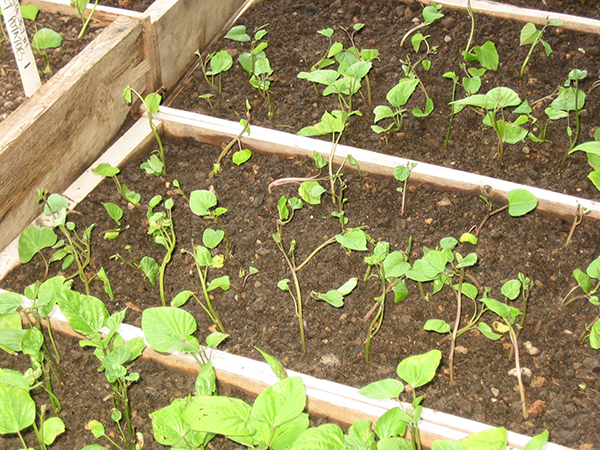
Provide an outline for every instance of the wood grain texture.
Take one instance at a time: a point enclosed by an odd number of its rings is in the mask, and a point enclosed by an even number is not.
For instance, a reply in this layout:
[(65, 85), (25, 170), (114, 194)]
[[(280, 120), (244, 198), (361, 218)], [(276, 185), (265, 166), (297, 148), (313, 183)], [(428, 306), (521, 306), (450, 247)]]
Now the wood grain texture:
[(152, 26), (158, 37), (158, 42), (160, 57), (160, 64), (162, 75), (162, 85), (168, 90), (174, 87), (185, 72), (197, 59), (194, 53), (198, 49), (203, 50), (206, 46), (223, 28), (228, 21), (244, 4), (248, 0), (162, 0), (156, 2), (147, 9), (146, 13), (150, 15)]
[[(91, 22), (104, 26), (108, 25), (114, 21), (119, 17), (129, 17), (137, 19), (142, 19), (143, 13), (107, 6), (97, 5)], [(74, 8), (70, 5), (70, 0), (22, 0), (22, 5), (32, 5), (37, 7), (42, 11), (70, 16), (76, 16), (78, 15)], [(89, 3), (86, 9), (86, 16), (92, 11), (93, 3)]]
[(138, 89), (144, 88), (148, 63), (143, 61), (142, 36), (142, 26), (140, 22), (129, 18), (119, 18), (108, 27), (74, 59), (0, 124), (0, 250), (9, 244), (39, 213), (40, 209), (36, 201), (38, 188), (42, 188), (54, 192), (61, 192), (94, 160), (100, 155), (115, 136), (127, 117), (129, 108), (122, 99), (122, 92), (127, 83)]
[[(538, 25), (544, 25), (547, 19), (561, 21), (566, 29), (600, 35), (600, 20), (565, 14), (518, 7), (511, 5), (485, 0), (471, 0), (471, 6), (474, 13), (480, 13), (499, 18), (524, 22), (531, 22)], [(423, 4), (428, 5), (435, 1), (436, 4), (441, 4), (446, 8), (463, 10), (466, 11), (468, 2), (465, 0), (417, 0)]]

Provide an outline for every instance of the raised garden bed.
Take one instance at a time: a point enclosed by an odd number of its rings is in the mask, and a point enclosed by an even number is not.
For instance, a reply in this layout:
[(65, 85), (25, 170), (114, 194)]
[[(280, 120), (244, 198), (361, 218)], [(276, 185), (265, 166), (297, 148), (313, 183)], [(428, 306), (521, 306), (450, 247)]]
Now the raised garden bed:
[[(376, 289), (372, 282), (361, 283), (361, 289), (348, 297), (342, 311), (312, 300), (307, 302), (308, 352), (303, 356), (298, 340), (297, 325), (290, 300), (274, 286), (286, 273), (282, 263), (271, 269), (266, 265), (278, 259), (277, 251), (270, 238), (275, 218), (275, 202), (282, 192), (294, 193), (294, 188), (269, 195), (265, 191), (267, 183), (278, 177), (311, 173), (310, 164), (304, 160), (257, 156), (238, 169), (228, 166), (220, 176), (210, 181), (205, 178), (219, 150), (188, 142), (181, 150), (168, 146), (168, 178), (140, 178), (136, 169), (130, 174), (124, 171), (122, 181), (137, 190), (143, 181), (150, 182), (152, 194), (166, 191), (164, 184), (176, 176), (185, 190), (214, 187), (223, 206), (231, 209), (223, 219), (234, 244), (233, 258), (224, 270), (231, 276), (233, 291), (215, 295), (215, 304), (231, 336), (225, 348), (234, 353), (257, 357), (251, 345), (256, 345), (279, 357), (291, 368), (358, 387), (376, 379), (393, 376), (395, 364), (403, 357), (435, 347), (439, 338), (421, 330), (425, 319), (439, 316), (450, 319), (454, 305), (449, 295), (434, 296), (430, 302), (423, 302), (412, 285), (411, 296), (399, 305), (390, 305), (382, 331), (373, 342), (372, 362), (364, 364), (365, 315)], [(581, 444), (595, 445), (594, 437), (581, 429), (577, 418), (596, 403), (590, 390), (568, 398), (581, 382), (593, 383), (590, 364), (597, 358), (593, 349), (572, 346), (584, 322), (591, 320), (567, 308), (557, 308), (562, 294), (557, 280), (569, 283), (573, 263), (582, 268), (599, 250), (596, 245), (582, 245), (595, 237), (596, 223), (587, 220), (578, 228), (570, 247), (560, 248), (571, 225), (535, 214), (519, 219), (494, 218), (482, 233), (480, 242), (474, 249), (481, 258), (475, 272), (480, 281), (498, 291), (500, 284), (520, 271), (529, 272), (535, 281), (528, 321), (521, 338), (530, 340), (543, 351), (538, 356), (523, 356), (525, 366), (533, 367), (533, 382), (527, 386), (530, 402), (543, 410), (533, 411), (529, 421), (518, 420), (518, 396), (513, 390), (515, 383), (506, 373), (512, 366), (499, 342), (495, 358), (485, 353), (492, 348), (481, 335), (466, 335), (460, 342), (469, 352), (457, 359), (458, 384), (472, 386), (474, 377), (483, 382), (471, 393), (448, 383), (447, 375), (441, 372), (427, 392), (426, 406), (468, 416), (481, 422), (498, 424), (502, 413), (508, 413), (509, 429), (532, 434), (548, 426), (550, 418), (559, 415), (563, 424), (550, 426), (552, 439), (575, 448)], [(403, 248), (412, 234), (415, 258), (423, 245), (434, 247), (441, 237), (460, 234), (485, 215), (485, 207), (475, 198), (423, 188), (410, 189), (407, 215), (405, 219), (381, 206), (399, 203), (393, 181), (350, 175), (348, 213), (352, 225), (369, 225), (369, 235), (392, 242), (394, 248)], [(361, 253), (345, 255), (339, 249), (330, 248), (314, 264), (320, 280), (307, 282), (305, 290), (325, 291), (352, 273), (360, 277), (365, 269)], [(229, 124), (166, 110), (165, 115), (157, 115), (167, 135), (201, 137), (212, 144), (222, 140), (222, 129), (232, 137), (239, 131)], [(333, 219), (320, 219), (325, 214), (317, 208), (306, 211), (292, 231), (305, 248), (311, 248), (309, 229), (317, 244), (336, 230)], [(282, 153), (272, 141), (286, 142), (288, 154), (309, 154), (314, 148), (326, 152), (326, 143), (310, 142), (309, 150), (291, 137), (255, 128), (247, 145), (267, 151)], [(157, 291), (148, 284), (128, 295), (124, 290), (116, 295), (118, 305), (106, 300), (116, 311), (128, 303), (130, 323), (139, 324), (139, 309), (160, 304)], [(98, 211), (99, 201), (120, 201), (110, 181), (104, 193), (91, 194), (89, 211), (83, 204), (78, 207), (86, 224), (95, 222), (98, 230), (110, 227), (103, 211)], [(178, 201), (173, 215), (182, 248), (200, 237), (198, 220)], [(173, 275), (167, 288), (170, 296), (197, 283), (192, 275), (179, 277), (170, 270), (189, 271), (183, 255), (176, 255), (168, 272)], [(110, 270), (111, 262), (98, 255), (95, 264), (105, 266), (117, 294), (118, 276), (125, 275), (124, 286), (140, 278), (119, 265)], [(255, 264), (261, 271), (242, 288), (236, 279), (239, 268)], [(204, 331), (211, 323), (196, 305), (188, 304)], [(139, 225), (145, 212), (136, 208), (127, 219), (127, 225)], [(559, 364), (569, 380), (560, 380), (550, 369)], [(360, 219), (356, 212), (372, 208), (374, 197), (379, 201), (367, 218)], [(573, 422), (565, 425), (562, 409), (573, 408)], [(475, 373), (475, 369), (494, 365), (494, 372), (486, 376)], [(499, 248), (514, 249), (525, 244), (525, 252), (498, 253)], [(158, 257), (159, 251), (146, 243), (142, 252)], [(351, 150), (364, 165), (371, 155)], [(273, 158), (278, 161), (273, 172), (265, 170)], [(144, 234), (131, 228), (122, 237)], [(330, 363), (322, 356), (333, 355), (340, 365)], [(261, 226), (266, 230), (249, 232), (246, 226)], [(384, 172), (400, 160), (384, 162)], [(550, 350), (550, 342), (564, 346), (562, 350)], [(490, 393), (490, 387), (502, 392), (497, 398)], [(182, 236), (188, 226), (192, 232), (190, 239)], [(244, 184), (237, 189), (233, 184), (235, 178)], [(457, 391), (468, 402), (457, 402)], [(557, 312), (548, 319), (548, 308)], [(181, 175), (176, 172), (178, 166), (185, 168)], [(470, 212), (459, 212), (467, 204)], [(99, 285), (97, 295), (105, 298)], [(99, 237), (99, 246), (108, 245)], [(535, 310), (543, 315), (536, 319)]]

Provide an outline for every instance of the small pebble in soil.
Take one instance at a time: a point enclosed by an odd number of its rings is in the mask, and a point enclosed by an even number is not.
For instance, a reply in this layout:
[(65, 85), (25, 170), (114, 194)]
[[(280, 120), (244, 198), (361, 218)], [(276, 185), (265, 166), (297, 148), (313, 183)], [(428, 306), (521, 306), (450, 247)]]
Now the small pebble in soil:
[(322, 356), (320, 360), (320, 363), (331, 367), (336, 367), (341, 365), (339, 358), (335, 355), (330, 353)]
[(532, 355), (536, 355), (539, 353), (539, 349), (533, 346), (531, 342), (530, 341), (526, 341), (524, 344), (524, 347), (528, 354)]

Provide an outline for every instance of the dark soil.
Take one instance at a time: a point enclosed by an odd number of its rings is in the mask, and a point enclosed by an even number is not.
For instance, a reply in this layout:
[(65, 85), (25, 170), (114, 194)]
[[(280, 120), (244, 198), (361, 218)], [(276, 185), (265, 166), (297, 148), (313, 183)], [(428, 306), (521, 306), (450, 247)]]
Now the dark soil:
[(600, 15), (600, 6), (597, 0), (494, 0), (503, 3), (507, 3), (521, 7), (570, 14), (594, 18), (598, 18)]
[[(53, 14), (40, 11), (36, 21), (38, 29), (48, 27), (59, 33), (64, 40), (60, 48), (47, 50), (50, 60), (51, 73), (45, 74), (41, 73), (44, 66), (43, 58), (36, 54), (36, 61), (42, 82), (49, 80), (53, 74), (64, 66), (101, 32), (101, 29), (93, 26), (89, 27), (82, 39), (77, 38), (81, 28), (81, 21), (78, 17)], [(6, 40), (0, 53), (0, 123), (26, 99), (10, 43)], [(30, 42), (35, 32), (34, 24), (29, 20), (25, 20)]]
[[(211, 180), (207, 176), (220, 150), (191, 141), (167, 143), (167, 177), (142, 176), (137, 160), (124, 169), (120, 181), (142, 194), (144, 205), (155, 194), (175, 198), (174, 219), (179, 246), (167, 271), (167, 299), (184, 290), (201, 291), (192, 259), (179, 251), (200, 242), (203, 229), (214, 225), (192, 214), (183, 199), (172, 190), (171, 181), (177, 178), (185, 191), (214, 188), (220, 205), (229, 209), (222, 222), (232, 239), (232, 256), (221, 270), (212, 270), (209, 279), (228, 273), (233, 287), (227, 292), (214, 291), (214, 304), (230, 336), (222, 348), (235, 354), (258, 358), (254, 345), (280, 358), (288, 368), (357, 387), (382, 378), (395, 377), (395, 368), (400, 359), (438, 347), (446, 354), (436, 379), (423, 390), (426, 406), (530, 435), (549, 428), (553, 442), (577, 448), (599, 448), (597, 409), (600, 403), (597, 392), (600, 355), (586, 344), (578, 345), (578, 336), (599, 312), (586, 301), (564, 307), (559, 302), (573, 282), (571, 270), (586, 267), (600, 252), (597, 223), (584, 219), (568, 248), (563, 246), (571, 224), (533, 213), (518, 219), (502, 214), (492, 218), (481, 233), (479, 245), (460, 244), (457, 250), (463, 254), (476, 251), (479, 263), (469, 271), (484, 286), (492, 288), (491, 297), (502, 298), (499, 291), (502, 283), (522, 272), (536, 281), (521, 342), (529, 341), (541, 351), (535, 356), (524, 352), (521, 363), (534, 374), (525, 380), (531, 416), (526, 422), (520, 416), (516, 380), (507, 373), (514, 365), (508, 358), (508, 340), (492, 342), (474, 331), (458, 339), (466, 354), (456, 355), (457, 385), (449, 384), (447, 359), (448, 341), (439, 345), (440, 337), (421, 329), (428, 318), (442, 318), (451, 323), (456, 312), (452, 293), (446, 289), (426, 301), (420, 298), (417, 285), (409, 281), (410, 296), (403, 302), (395, 305), (389, 297), (382, 330), (373, 342), (370, 365), (363, 362), (367, 324), (363, 319), (379, 290), (376, 280), (362, 281), (366, 268), (363, 252), (344, 252), (337, 244), (325, 248), (299, 274), (304, 295), (308, 345), (305, 355), (301, 351), (297, 321), (291, 299), (275, 286), (280, 279), (290, 277), (285, 263), (270, 235), (275, 231), (276, 203), (281, 194), (296, 195), (294, 186), (278, 187), (270, 195), (266, 188), (272, 180), (287, 176), (309, 176), (315, 173), (310, 160), (256, 155), (240, 168), (227, 163), (222, 174)], [(348, 174), (347, 207), (349, 226), (366, 226), (373, 239), (390, 241), (392, 249), (405, 249), (412, 236), (411, 258), (420, 258), (423, 246), (434, 248), (444, 236), (459, 237), (486, 214), (486, 207), (479, 199), (449, 192), (439, 192), (424, 184), (408, 188), (408, 212), (401, 218), (396, 180)], [(126, 256), (125, 245), (131, 245), (136, 259), (148, 254), (159, 261), (163, 253), (148, 237), (145, 206), (126, 211), (122, 226), (130, 226), (115, 242), (102, 239), (100, 232), (113, 227), (101, 204), (107, 200), (127, 207), (108, 179), (77, 208), (78, 229), (95, 222), (93, 268), (105, 267), (115, 292), (115, 300), (109, 300), (98, 283), (93, 293), (104, 300), (111, 312), (129, 306), (127, 321), (139, 327), (142, 309), (160, 305), (159, 291), (126, 266), (108, 258), (116, 253)], [(340, 229), (336, 220), (330, 217), (332, 208), (326, 196), (322, 205), (305, 207), (284, 230), (287, 245), (293, 237), (298, 243), (298, 261)], [(327, 292), (355, 276), (362, 280), (340, 309), (307, 298), (310, 291)], [(19, 291), (41, 275), (42, 266), (37, 259), (14, 270), (1, 286)], [(192, 301), (185, 306), (197, 319), (201, 336), (208, 333), (212, 324), (200, 307)], [(260, 270), (243, 287), (238, 271), (252, 265)], [(86, 379), (85, 371), (96, 372), (92, 365), (82, 364), (72, 368), (73, 379)], [(466, 304), (462, 323), (472, 314), (472, 304)], [(154, 369), (140, 369), (143, 380)], [(148, 401), (150, 411), (167, 403), (158, 404)], [(484, 320), (490, 324), (494, 319), (489, 313)]]
[[(317, 96), (310, 82), (296, 78), (299, 71), (308, 71), (327, 48), (327, 39), (317, 34), (318, 30), (328, 27), (338, 29), (333, 36), (347, 47), (350, 43), (338, 26), (349, 27), (357, 21), (366, 25), (355, 39), (359, 48), (376, 48), (380, 50), (380, 61), (375, 61), (370, 76), (374, 106), (386, 104), (385, 94), (404, 76), (400, 64), (408, 57), (414, 62), (418, 58), (408, 42), (400, 48), (400, 39), (421, 15), (421, 6), (416, 2), (401, 2), (397, 0), (336, 2), (272, 0), (258, 3), (239, 20), (249, 31), (268, 23), (266, 41), (270, 44), (266, 52), (274, 72), (271, 93), (276, 110), (275, 121), (268, 120), (266, 105), (249, 84), (245, 73), (237, 63), (223, 77), (223, 105), (221, 111), (211, 111), (207, 102), (197, 97), (210, 91), (198, 67), (167, 99), (166, 105), (236, 120), (243, 116), (245, 99), (251, 99), (253, 123), (293, 132), (318, 122), (326, 110), (339, 109), (336, 98)], [(466, 110), (456, 115), (447, 151), (442, 149), (449, 120), (452, 83), (441, 76), (449, 70), (461, 76), (465, 75), (459, 67), (470, 29), (470, 22), (467, 13), (445, 10), (445, 17), (421, 31), (429, 36), (430, 45), (439, 47), (438, 54), (431, 57), (432, 65), (429, 71), (417, 70), (435, 105), (433, 113), (427, 118), (415, 118), (409, 112), (401, 132), (390, 137), (389, 144), (370, 129), (375, 115), (359, 95), (355, 96), (355, 105), (364, 117), (354, 117), (342, 141), (349, 145), (482, 174), (592, 199), (600, 198), (598, 191), (587, 178), (590, 168), (585, 154), (573, 154), (561, 175), (560, 163), (569, 146), (565, 120), (550, 122), (547, 137), (551, 142), (535, 143), (529, 140), (513, 145), (506, 145), (503, 166), (495, 158), (497, 139), (492, 129), (482, 124), (480, 115)], [(548, 59), (540, 47), (534, 52), (523, 78), (519, 78), (519, 71), (529, 49), (518, 45), (522, 25), (477, 14), (473, 45), (481, 45), (489, 39), (495, 42), (501, 60), (498, 72), (488, 71), (482, 79), (481, 94), (496, 86), (507, 86), (531, 102), (549, 96), (565, 81), (570, 70), (576, 68), (588, 70), (588, 77), (580, 85), (587, 93), (598, 76), (600, 49), (597, 36), (550, 28), (544, 37), (555, 52)], [(587, 98), (579, 142), (588, 141), (597, 125), (600, 89), (594, 89)], [(233, 54), (248, 50), (246, 45), (223, 39), (206, 52), (227, 49)], [(410, 110), (424, 105), (425, 97), (418, 89), (406, 106)], [(533, 114), (543, 124), (547, 121), (544, 111), (550, 101), (538, 103)], [(464, 96), (463, 88), (458, 88), (457, 99)], [(509, 121), (517, 116), (509, 113)]]

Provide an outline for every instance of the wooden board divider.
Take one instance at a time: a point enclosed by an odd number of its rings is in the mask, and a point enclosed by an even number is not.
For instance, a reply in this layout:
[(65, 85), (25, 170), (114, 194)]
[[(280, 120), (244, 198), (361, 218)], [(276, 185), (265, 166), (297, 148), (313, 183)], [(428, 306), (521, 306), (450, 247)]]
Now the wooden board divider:
[[(290, 376), (301, 376), (306, 388), (309, 413), (319, 415), (347, 425), (358, 419), (369, 419), (374, 422), (387, 410), (396, 406), (397, 402), (369, 399), (359, 394), (357, 389), (336, 383), (289, 371)], [(64, 193), (72, 208), (87, 195), (103, 178), (90, 171), (102, 161), (119, 167), (130, 158), (148, 147), (154, 139), (146, 117), (142, 117), (96, 161)], [(168, 136), (190, 136), (216, 144), (223, 140), (223, 136), (233, 136), (239, 134), (239, 124), (161, 107), (159, 113), (154, 116), (158, 129)], [(255, 396), (278, 380), (267, 364), (212, 349), (210, 357), (220, 383), (232, 385)], [(429, 449), (434, 440), (441, 439), (460, 440), (469, 434), (491, 427), (481, 423), (424, 408), (420, 425), (422, 443)], [(268, 147), (270, 153), (276, 153), (277, 140), (287, 142), (285, 152), (292, 150), (292, 154), (308, 154), (307, 143), (320, 151), (328, 151), (329, 144), (325, 142), (274, 131), (254, 126), (252, 130), (253, 143), (263, 151)], [(147, 348), (143, 355), (155, 360), (170, 369), (197, 372), (199, 368), (192, 356), (175, 353), (159, 353)], [(18, 263), (17, 248), (18, 241), (16, 238), (11, 245), (0, 253), (0, 280)], [(57, 306), (49, 316), (55, 330), (74, 336), (78, 336), (68, 325)], [(509, 432), (509, 449), (520, 449), (529, 441), (529, 437)], [(377, 164), (366, 157), (387, 158), (383, 155), (362, 150), (357, 154), (364, 160), (364, 171), (372, 170)], [(125, 340), (144, 335), (140, 329), (124, 324), (120, 331)], [(548, 444), (545, 450), (567, 450), (563, 446)], [(49, 221), (42, 215), (34, 222), (40, 225)], [(266, 137), (272, 138), (277, 134), (275, 142), (267, 141)], [(24, 306), (30, 300), (24, 298)]]
[[(547, 18), (551, 21), (555, 20), (563, 23), (565, 29), (582, 32), (600, 35), (600, 20), (567, 14), (525, 8), (487, 0), (471, 0), (471, 7), (473, 12), (488, 15), (493, 17), (524, 22), (529, 22), (539, 25), (545, 25)], [(467, 10), (468, 0), (418, 0), (421, 4), (429, 5), (434, 2), (450, 9)]]
[[(578, 206), (590, 210), (586, 218), (600, 219), (600, 202), (593, 201), (498, 179), (384, 154), (343, 145), (339, 145), (336, 150), (336, 163), (340, 164), (348, 155), (352, 155), (359, 163), (362, 171), (392, 177), (395, 167), (413, 162), (418, 163), (412, 170), (409, 182), (416, 184), (426, 183), (444, 189), (485, 196), (493, 201), (507, 202), (508, 193), (514, 189), (526, 189), (538, 198), (537, 210), (564, 219), (572, 219), (576, 213)], [(212, 117), (160, 106), (159, 112), (153, 116), (162, 122), (166, 136), (183, 137), (193, 137), (202, 142), (218, 145), (238, 135), (242, 129), (239, 124)], [(242, 141), (244, 146), (263, 153), (272, 153), (296, 156), (302, 155), (312, 157), (313, 151), (317, 151), (327, 158), (332, 145), (327, 141), (299, 136), (258, 126), (251, 126), (251, 134), (243, 136)]]
[[(97, 5), (90, 23), (91, 28), (97, 25), (105, 26), (110, 24), (118, 17), (128, 17), (139, 20), (143, 20), (144, 14), (139, 12), (113, 7), (105, 6), (101, 4)], [(37, 7), (42, 11), (70, 16), (78, 16), (77, 12), (71, 5), (70, 0), (22, 0), (22, 5), (32, 5)], [(93, 7), (93, 3), (88, 3), (85, 13), (85, 18), (90, 13)]]

